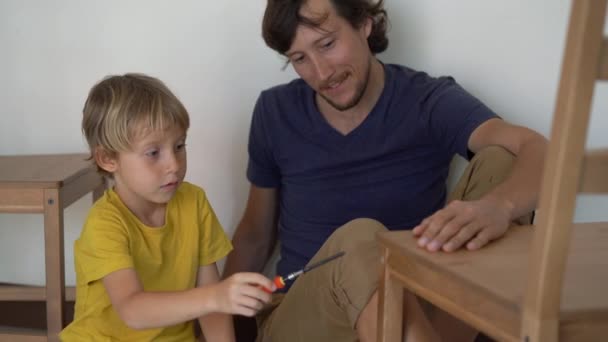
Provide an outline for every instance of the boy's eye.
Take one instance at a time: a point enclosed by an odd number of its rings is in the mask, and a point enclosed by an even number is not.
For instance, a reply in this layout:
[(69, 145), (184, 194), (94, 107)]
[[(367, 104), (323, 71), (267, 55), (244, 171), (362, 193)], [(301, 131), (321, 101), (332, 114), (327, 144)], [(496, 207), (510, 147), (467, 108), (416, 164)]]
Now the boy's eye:
[(180, 151), (184, 149), (185, 149), (186, 145), (185, 143), (180, 143), (182, 144), (178, 144), (176, 147), (176, 150), (179, 151)]
[(151, 150), (146, 152), (145, 151), (145, 155), (149, 157), (153, 157), (157, 156), (159, 152), (157, 151), (159, 150)]

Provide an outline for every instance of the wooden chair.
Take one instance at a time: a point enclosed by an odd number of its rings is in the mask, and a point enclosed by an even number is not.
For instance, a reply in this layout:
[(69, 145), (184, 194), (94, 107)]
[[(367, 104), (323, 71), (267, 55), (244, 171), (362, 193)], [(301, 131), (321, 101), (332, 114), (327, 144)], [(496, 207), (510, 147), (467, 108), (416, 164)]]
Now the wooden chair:
[(545, 163), (537, 225), (513, 228), (501, 239), (476, 252), (461, 251), (454, 253), (428, 253), (418, 247), (410, 232), (389, 232), (379, 234), (378, 239), (383, 251), (383, 271), (379, 293), (378, 341), (401, 341), (403, 309), (402, 305), (403, 287), (499, 341), (608, 341), (608, 222), (572, 224), (577, 193), (608, 193), (608, 149), (585, 154), (585, 145), (595, 79), (608, 80), (608, 39), (602, 37), (607, 0), (573, 0), (560, 84), (547, 159)]
[(64, 277), (64, 255), (63, 220), (64, 209), (83, 196), (92, 191), (94, 200), (101, 196), (105, 188), (104, 180), (84, 154), (55, 155), (0, 156), (0, 212), (9, 213), (43, 213), (44, 220), (46, 287), (0, 285), (0, 301), (46, 301), (47, 332), (42, 333), (12, 329), (5, 331), (0, 329), (0, 342), (7, 341), (13, 342), (20, 341), (28, 342), (59, 341), (58, 334), (63, 329), (65, 321), (65, 299), (74, 300), (74, 288), (66, 289)]

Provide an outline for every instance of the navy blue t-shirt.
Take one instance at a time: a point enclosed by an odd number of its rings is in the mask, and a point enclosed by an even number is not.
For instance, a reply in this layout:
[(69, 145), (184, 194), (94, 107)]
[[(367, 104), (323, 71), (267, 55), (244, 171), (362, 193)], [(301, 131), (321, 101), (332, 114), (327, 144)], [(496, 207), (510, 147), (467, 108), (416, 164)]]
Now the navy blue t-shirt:
[(362, 217), (372, 218), (381, 222), (389, 229), (411, 229), (423, 219), (443, 206), (446, 198), (446, 180), (451, 160), (456, 152), (466, 158), (469, 135), (483, 122), (498, 116), (449, 77), (435, 78), (402, 66), (385, 64), (385, 87), (376, 105), (363, 122), (346, 136), (331, 127), (316, 107), (314, 90), (301, 79), (263, 91), (256, 104), (253, 115), (249, 140), (249, 159), (247, 175), (254, 186), (279, 189), (280, 208), (278, 230), (281, 247), (277, 274), (285, 275), (306, 265), (334, 230), (351, 220)]

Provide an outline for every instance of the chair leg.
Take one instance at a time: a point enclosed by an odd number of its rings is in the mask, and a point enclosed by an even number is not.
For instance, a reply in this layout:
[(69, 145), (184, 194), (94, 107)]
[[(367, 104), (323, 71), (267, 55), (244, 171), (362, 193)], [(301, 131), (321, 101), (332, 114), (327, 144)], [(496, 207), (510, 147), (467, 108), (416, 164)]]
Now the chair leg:
[(63, 206), (59, 197), (59, 191), (56, 189), (46, 189), (44, 199), (45, 260), (46, 280), (46, 301), (47, 331), (48, 341), (59, 341), (58, 335), (63, 328), (64, 324), (65, 291), (64, 264), (64, 247), (63, 224)]
[(403, 341), (403, 288), (397, 280), (391, 277), (388, 263), (389, 252), (385, 249), (383, 252), (383, 263), (378, 290), (378, 303), (377, 342), (399, 342)]

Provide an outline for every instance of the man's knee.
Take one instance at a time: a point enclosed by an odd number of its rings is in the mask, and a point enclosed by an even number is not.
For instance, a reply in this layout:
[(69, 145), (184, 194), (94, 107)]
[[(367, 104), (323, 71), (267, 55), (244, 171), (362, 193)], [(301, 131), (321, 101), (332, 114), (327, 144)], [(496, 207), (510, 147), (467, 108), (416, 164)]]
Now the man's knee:
[[(288, 340), (283, 336), (288, 336), (292, 326), (300, 329), (307, 324), (318, 329), (309, 332), (310, 336), (323, 336), (330, 330), (336, 340), (354, 340), (356, 336), (354, 329), (358, 317), (376, 290), (379, 277), (380, 258), (375, 236), (377, 232), (387, 229), (377, 221), (369, 219), (356, 219), (337, 229), (327, 240), (310, 262), (313, 263), (339, 252), (345, 252), (344, 256), (313, 271), (302, 275), (294, 284), (281, 303), (271, 314), (271, 318), (264, 323), (266, 335), (273, 333), (277, 340)], [(293, 310), (297, 310), (304, 323), (295, 323), (289, 318)]]
[[(480, 198), (499, 184), (505, 181), (509, 175), (517, 157), (503, 146), (493, 145), (484, 148), (476, 153), (453, 192), (450, 196), (449, 200), (457, 199), (464, 200), (475, 200)], [(514, 221), (517, 224), (531, 224), (535, 213), (529, 213)]]
[(480, 167), (489, 168), (491, 173), (508, 173), (514, 163), (516, 158), (515, 155), (505, 148), (498, 145), (493, 145), (484, 148), (477, 152), (470, 162), (473, 164), (478, 164)]
[(448, 202), (452, 200), (476, 200), (480, 198), (506, 179), (510, 173), (516, 157), (506, 149), (500, 146), (488, 146), (477, 152), (465, 170), (448, 198)]
[(378, 221), (367, 218), (360, 218), (350, 221), (336, 230), (328, 239), (333, 244), (340, 245), (345, 247), (367, 241), (375, 241), (376, 233), (382, 231), (386, 230), (386, 227)]
[(348, 222), (339, 228), (329, 237), (320, 250), (311, 261), (311, 264), (319, 260), (335, 254), (339, 252), (344, 252), (349, 255), (344, 258), (340, 264), (344, 267), (349, 268), (356, 266), (352, 264), (359, 264), (359, 266), (367, 265), (377, 262), (377, 251), (376, 234), (382, 231), (386, 231), (386, 227), (376, 220), (365, 218), (360, 218)]

